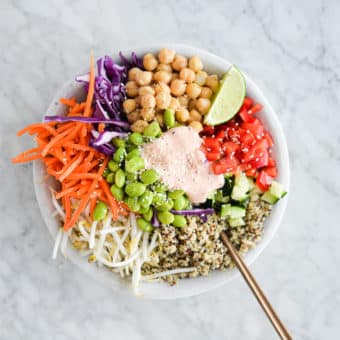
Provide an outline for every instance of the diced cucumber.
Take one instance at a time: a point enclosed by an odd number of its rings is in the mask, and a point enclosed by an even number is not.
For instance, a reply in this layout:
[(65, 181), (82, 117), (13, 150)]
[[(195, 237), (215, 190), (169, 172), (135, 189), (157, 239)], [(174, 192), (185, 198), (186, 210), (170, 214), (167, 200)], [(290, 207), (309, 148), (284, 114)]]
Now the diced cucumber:
[(280, 199), (276, 197), (269, 192), (271, 191), (268, 191), (264, 193), (261, 198), (262, 200), (270, 204), (274, 204)]
[(244, 173), (241, 173), (235, 177), (235, 186), (244, 188), (245, 191), (247, 191), (249, 190), (248, 185), (249, 185), (247, 177)]
[(253, 178), (249, 177), (247, 177), (248, 185), (248, 190), (252, 190), (255, 186), (255, 182), (254, 182)]
[(223, 192), (221, 191), (223, 190), (219, 190), (216, 192), (215, 199), (216, 201), (226, 203), (229, 201), (229, 197), (228, 196), (224, 196)]
[(275, 181), (272, 181), (271, 185), (269, 189), (269, 191), (272, 195), (278, 199), (282, 198), (286, 193), (284, 189), (283, 185)]
[(235, 184), (232, 191), (231, 196), (233, 200), (239, 201), (243, 201), (247, 199), (248, 197), (247, 193), (254, 188), (254, 181), (250, 178), (248, 178), (243, 172), (235, 177)]
[(245, 216), (246, 212), (247, 211), (243, 208), (238, 206), (232, 206), (229, 204), (225, 204), (221, 206), (221, 217), (229, 216), (232, 219), (241, 218)]
[(240, 201), (246, 200), (248, 198), (247, 191), (247, 190), (242, 187), (238, 186), (235, 185), (232, 191), (231, 196), (233, 200)]
[(228, 220), (229, 226), (232, 227), (237, 227), (245, 225), (245, 223), (243, 219), (241, 218), (232, 218)]

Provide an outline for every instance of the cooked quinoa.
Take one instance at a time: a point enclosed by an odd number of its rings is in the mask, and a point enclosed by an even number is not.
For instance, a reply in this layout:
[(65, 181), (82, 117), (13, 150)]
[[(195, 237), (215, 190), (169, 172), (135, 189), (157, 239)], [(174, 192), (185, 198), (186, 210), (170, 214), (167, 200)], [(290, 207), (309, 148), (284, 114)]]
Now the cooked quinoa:
[(226, 231), (236, 249), (243, 255), (249, 250), (255, 247), (256, 243), (260, 240), (263, 232), (263, 225), (266, 218), (270, 213), (272, 206), (261, 200), (257, 194), (251, 196), (251, 200), (246, 209), (245, 226), (231, 228), (226, 221), (215, 214), (208, 217), (207, 222), (203, 222), (201, 218), (197, 217), (189, 217), (187, 227), (183, 228), (178, 228), (171, 226), (164, 226), (155, 231), (159, 236), (159, 245), (152, 255), (152, 260), (143, 264), (142, 271), (142, 275), (148, 275), (181, 267), (196, 267), (195, 271), (173, 275), (169, 275), (163, 278), (166, 281), (171, 285), (175, 285), (179, 278), (194, 277), (201, 275), (206, 276), (211, 271), (217, 269), (223, 270), (234, 266), (226, 248), (220, 239), (220, 234), (222, 230)]

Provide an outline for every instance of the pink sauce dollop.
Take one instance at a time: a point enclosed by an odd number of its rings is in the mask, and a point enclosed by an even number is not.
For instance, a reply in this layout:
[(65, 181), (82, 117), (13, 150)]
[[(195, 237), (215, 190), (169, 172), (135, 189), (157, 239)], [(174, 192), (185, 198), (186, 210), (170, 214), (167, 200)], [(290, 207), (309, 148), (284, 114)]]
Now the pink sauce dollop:
[(180, 189), (185, 191), (191, 202), (196, 203), (200, 203), (205, 202), (211, 192), (223, 186), (224, 182), (224, 175), (216, 175), (212, 172), (203, 152), (200, 149), (202, 140), (196, 131), (190, 127), (183, 126), (174, 128), (166, 132), (159, 138), (145, 145), (142, 150), (142, 155), (146, 169), (154, 169), (159, 175), (163, 183), (168, 186), (169, 190), (173, 190)]

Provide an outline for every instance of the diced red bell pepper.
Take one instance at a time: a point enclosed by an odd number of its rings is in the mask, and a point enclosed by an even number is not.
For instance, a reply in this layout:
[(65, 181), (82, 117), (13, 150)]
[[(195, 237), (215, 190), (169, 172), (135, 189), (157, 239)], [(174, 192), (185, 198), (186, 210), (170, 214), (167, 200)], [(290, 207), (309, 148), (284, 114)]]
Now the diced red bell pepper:
[(269, 157), (268, 162), (268, 167), (276, 167), (276, 163), (274, 159), (271, 157)]
[(222, 149), (227, 155), (234, 154), (239, 149), (239, 145), (233, 142), (224, 142), (222, 145)]
[(252, 115), (262, 110), (263, 106), (261, 104), (257, 103), (251, 107), (252, 108), (248, 110), (248, 114), (251, 115)]
[(255, 177), (256, 173), (257, 170), (253, 168), (250, 169), (246, 171), (246, 175), (249, 177)]
[(267, 175), (271, 176), (272, 178), (276, 178), (278, 174), (277, 168), (275, 167), (267, 167), (263, 170), (265, 171)]
[(220, 153), (218, 152), (207, 152), (206, 155), (207, 160), (210, 161), (215, 161), (219, 159), (220, 157)]
[(273, 140), (270, 134), (268, 133), (270, 132), (265, 132), (264, 134), (264, 138), (268, 141), (269, 147), (272, 147), (274, 144)]
[(263, 191), (267, 191), (269, 188), (272, 182), (273, 178), (266, 173), (266, 172), (262, 170), (259, 174), (256, 180), (256, 183), (259, 188)]
[(252, 123), (254, 120), (254, 118), (249, 114), (247, 109), (245, 108), (243, 108), (239, 113), (239, 115), (244, 122), (248, 123)]
[(251, 98), (247, 97), (246, 98), (245, 96), (244, 101), (241, 108), (242, 109), (244, 108), (248, 110), (249, 109), (251, 108), (253, 104), (253, 100)]
[(262, 124), (258, 124), (257, 121), (259, 120), (255, 119), (250, 123), (243, 122), (241, 126), (243, 129), (248, 130), (253, 134), (255, 138), (260, 139), (264, 136), (263, 135), (264, 130)]
[(209, 125), (205, 125), (203, 128), (203, 131), (201, 131), (205, 134), (209, 135), (213, 135), (214, 133), (214, 127)]
[(220, 143), (216, 138), (210, 137), (205, 137), (204, 139), (204, 143), (206, 147), (210, 149), (217, 150), (220, 148)]
[(219, 174), (230, 173), (230, 172), (234, 173), (236, 170), (238, 165), (238, 161), (233, 157), (230, 157), (226, 158), (226, 157), (217, 161), (212, 164), (213, 171), (215, 174)]

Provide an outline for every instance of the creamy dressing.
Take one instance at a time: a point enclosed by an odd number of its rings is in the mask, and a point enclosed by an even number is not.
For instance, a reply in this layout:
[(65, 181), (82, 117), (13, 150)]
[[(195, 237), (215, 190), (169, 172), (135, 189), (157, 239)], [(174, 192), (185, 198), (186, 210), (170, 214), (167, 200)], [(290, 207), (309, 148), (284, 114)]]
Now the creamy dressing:
[(153, 169), (157, 171), (163, 183), (167, 185), (170, 190), (183, 189), (192, 203), (200, 203), (205, 202), (211, 192), (223, 186), (224, 182), (224, 175), (216, 175), (212, 172), (203, 152), (200, 149), (202, 141), (198, 134), (193, 128), (184, 126), (171, 129), (166, 132), (159, 138), (145, 145), (142, 150), (142, 155), (146, 169)]

